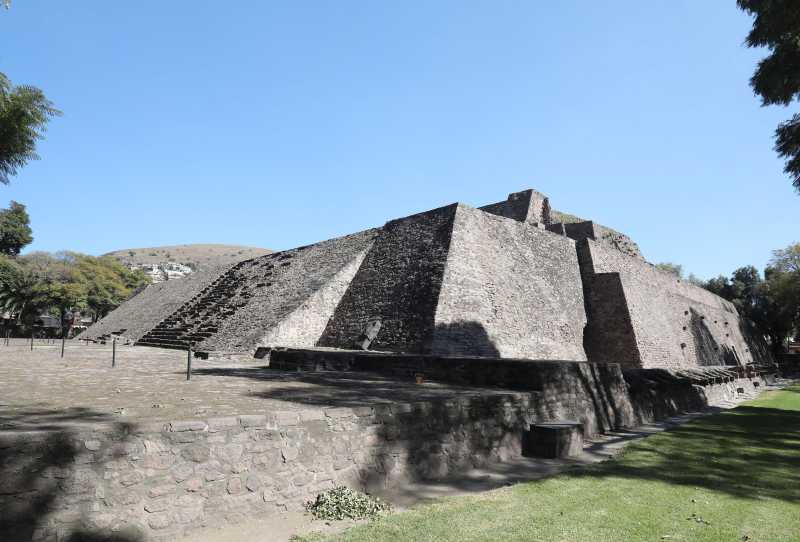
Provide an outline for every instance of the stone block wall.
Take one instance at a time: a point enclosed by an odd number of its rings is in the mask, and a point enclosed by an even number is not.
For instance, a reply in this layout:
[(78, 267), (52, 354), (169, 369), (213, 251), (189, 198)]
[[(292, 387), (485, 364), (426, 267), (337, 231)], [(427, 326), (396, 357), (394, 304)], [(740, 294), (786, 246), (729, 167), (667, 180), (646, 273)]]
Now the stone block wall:
[(480, 207), (479, 209), (485, 212), (533, 225), (544, 227), (551, 225), (550, 207), (548, 198), (542, 194), (534, 190), (529, 189), (523, 191), (509, 194), (507, 200)]
[(640, 259), (644, 259), (637, 244), (628, 236), (592, 221), (585, 221), (581, 222), (564, 224), (565, 232), (567, 236), (577, 241), (586, 239), (590, 239), (602, 244), (609, 248), (612, 248), (628, 256)]
[[(704, 289), (682, 281), (677, 277), (639, 259), (629, 257), (600, 243), (586, 239), (578, 243), (579, 259), (587, 293), (590, 338), (587, 342), (589, 359), (600, 361), (616, 356), (615, 361), (633, 366), (674, 369), (708, 366), (747, 364), (756, 361), (750, 347), (755, 348), (742, 331), (746, 328), (732, 304)], [(616, 346), (602, 345), (607, 338), (616, 336), (632, 337), (635, 341), (625, 340)]]
[[(175, 286), (183, 297), (192, 296), (179, 308), (164, 318), (174, 304), (168, 292), (150, 287), (86, 332), (88, 337), (129, 326), (134, 337), (160, 317), (161, 321), (138, 340), (138, 344), (184, 349), (192, 343), (198, 352), (251, 354), (262, 346), (359, 348), (399, 352), (539, 359), (588, 360), (637, 367), (675, 368), (770, 362), (770, 354), (730, 303), (702, 289), (682, 282), (646, 263), (633, 240), (606, 227), (552, 211), (545, 196), (532, 190), (510, 194), (505, 201), (475, 209), (459, 203), (388, 222), (383, 227), (238, 263), (204, 287), (200, 277)], [(552, 224), (553, 213), (563, 222)]]
[(519, 455), (522, 434), (537, 407), (530, 393), (490, 393), (437, 402), (378, 404), (371, 407), (314, 409), (103, 428), (71, 432), (26, 434), (0, 433), (0, 450), (14, 450), (13, 462), (4, 456), (0, 506), (4, 512), (0, 525), (5, 541), (59, 541), (74, 537), (131, 541), (170, 541), (204, 526), (241, 522), (247, 517), (300, 509), (320, 492), (340, 484), (363, 489), (375, 489), (407, 479), (436, 478)]
[(307, 246), (272, 254), (253, 260), (254, 264), (238, 281), (252, 289), (254, 293), (232, 315), (220, 320), (217, 332), (196, 347), (202, 351), (253, 351), (260, 346), (278, 344), (289, 346), (313, 346), (319, 338), (365, 256), (381, 230), (373, 229)]
[(584, 345), (588, 356), (596, 363), (619, 363), (626, 367), (642, 367), (641, 358), (624, 290), (618, 273), (586, 273), (584, 277), (584, 288), (589, 317), (584, 337)]
[(123, 330), (122, 337), (133, 342), (138, 340), (165, 318), (177, 310), (189, 299), (195, 296), (230, 268), (233, 264), (193, 273), (179, 280), (172, 280), (149, 285), (82, 333), (79, 337), (95, 340)]
[(525, 223), (500, 217), (460, 204), (457, 209), (441, 288), (436, 309), (433, 341), (428, 352), (435, 354), (540, 359), (587, 360), (583, 348), (583, 330), (586, 323), (582, 288), (574, 242), (570, 239)]
[(568, 361), (457, 357), (317, 349), (277, 349), (270, 352), (269, 359), (270, 367), (282, 370), (317, 371), (321, 370), (365, 372), (386, 375), (404, 381), (412, 381), (417, 374), (426, 380), (489, 389), (523, 390), (536, 392), (540, 407), (538, 420), (550, 420), (565, 416), (569, 419), (580, 419), (588, 434), (595, 434), (614, 427), (629, 426), (634, 422), (621, 367), (617, 364), (598, 364)]
[(393, 351), (424, 352), (433, 338), (434, 318), (450, 243), (457, 206), (456, 204), (409, 217), (388, 222), (366, 256), (319, 341), (319, 346), (352, 348), (371, 322), (380, 322), (380, 327), (371, 344), (371, 349)]

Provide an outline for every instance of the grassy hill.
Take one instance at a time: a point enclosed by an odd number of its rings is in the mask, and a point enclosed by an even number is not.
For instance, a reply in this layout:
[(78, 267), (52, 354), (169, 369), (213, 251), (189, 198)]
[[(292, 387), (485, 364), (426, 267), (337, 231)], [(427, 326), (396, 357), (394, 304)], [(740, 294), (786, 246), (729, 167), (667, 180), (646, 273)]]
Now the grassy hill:
[(113, 257), (127, 266), (133, 265), (154, 264), (169, 262), (176, 262), (185, 264), (196, 269), (202, 270), (226, 264), (230, 264), (247, 259), (271, 253), (271, 250), (261, 248), (235, 245), (215, 244), (186, 244), (181, 245), (124, 249), (111, 252), (104, 255)]

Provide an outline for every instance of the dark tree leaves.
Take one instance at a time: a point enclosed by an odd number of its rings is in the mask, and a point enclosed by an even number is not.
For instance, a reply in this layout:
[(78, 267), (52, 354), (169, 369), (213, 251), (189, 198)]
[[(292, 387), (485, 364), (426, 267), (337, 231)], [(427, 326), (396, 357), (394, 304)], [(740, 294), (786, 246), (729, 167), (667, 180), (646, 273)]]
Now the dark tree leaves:
[(53, 117), (61, 114), (38, 88), (30, 86), (14, 86), (4, 74), (0, 73), (0, 183), (8, 184), (10, 177), (14, 175), (29, 161), (38, 159), (36, 152), (36, 142), (43, 138), (47, 123)]
[[(754, 17), (753, 26), (745, 41), (749, 47), (767, 47), (770, 51), (770, 55), (760, 61), (750, 83), (756, 94), (762, 98), (762, 105), (788, 105), (800, 96), (800, 3), (796, 0), (738, 0), (737, 4), (743, 10)], [(775, 150), (785, 161), (784, 171), (789, 175), (795, 188), (800, 192), (800, 116), (796, 115), (791, 119), (779, 125), (775, 133)]]
[(24, 205), (11, 200), (10, 208), (6, 209), (0, 210), (0, 253), (12, 256), (17, 256), (24, 247), (33, 241), (32, 232), (29, 223), (29, 217)]

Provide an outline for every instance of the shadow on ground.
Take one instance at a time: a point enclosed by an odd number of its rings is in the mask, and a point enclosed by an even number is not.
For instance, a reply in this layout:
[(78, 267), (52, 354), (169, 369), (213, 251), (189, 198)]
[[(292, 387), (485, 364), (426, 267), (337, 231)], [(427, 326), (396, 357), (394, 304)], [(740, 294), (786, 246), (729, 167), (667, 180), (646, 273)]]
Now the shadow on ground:
[(686, 486), (701, 487), (745, 499), (759, 499), (770, 498), (793, 502), (800, 502), (800, 412), (748, 406), (741, 406), (734, 409), (679, 426), (657, 437), (644, 440), (632, 446), (633, 453), (616, 462), (589, 468), (580, 472), (580, 476), (636, 478)]
[[(436, 400), (459, 396), (464, 393), (486, 393), (486, 390), (449, 384), (445, 385), (430, 383), (418, 385), (411, 381), (365, 373), (345, 372), (300, 372), (272, 370), (267, 367), (239, 368), (204, 368), (193, 370), (193, 374), (197, 375), (247, 378), (270, 383), (270, 387), (262, 391), (250, 392), (251, 396), (265, 399), (285, 401), (306, 405), (324, 407), (349, 407), (372, 406), (376, 403), (413, 402)], [(498, 394), (504, 390), (497, 390)]]

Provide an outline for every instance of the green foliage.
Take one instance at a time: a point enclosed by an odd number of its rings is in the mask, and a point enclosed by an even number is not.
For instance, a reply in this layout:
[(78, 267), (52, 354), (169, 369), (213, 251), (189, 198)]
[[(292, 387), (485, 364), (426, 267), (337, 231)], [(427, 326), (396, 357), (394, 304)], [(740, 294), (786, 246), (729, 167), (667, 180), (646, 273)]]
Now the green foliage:
[(86, 284), (86, 304), (91, 311), (99, 317), (104, 316), (128, 298), (133, 291), (147, 283), (148, 279), (141, 270), (130, 270), (111, 257), (93, 257), (74, 253), (74, 279), (81, 284)]
[(43, 312), (58, 314), (71, 309), (90, 312), (95, 318), (102, 317), (127, 299), (134, 291), (148, 282), (147, 277), (139, 270), (131, 271), (112, 258), (106, 257), (96, 257), (70, 252), (64, 252), (53, 254), (38, 252), (17, 258), (0, 257), (0, 309), (17, 314), (23, 322), (29, 321), (31, 317)]
[(29, 217), (25, 206), (15, 201), (11, 201), (9, 208), (0, 210), (0, 253), (13, 256), (18, 255), (23, 248), (33, 241), (32, 232), (29, 223)]
[(38, 159), (36, 152), (36, 141), (42, 139), (49, 119), (62, 113), (47, 99), (40, 89), (30, 86), (14, 86), (4, 74), (0, 72), (0, 183), (8, 184), (10, 177), (16, 174), (28, 161)]
[(705, 286), (710, 291), (732, 302), (740, 313), (750, 319), (763, 334), (769, 338), (774, 350), (779, 351), (787, 337), (796, 332), (800, 322), (800, 244), (796, 243), (784, 249), (774, 251), (771, 259), (762, 279), (757, 269), (752, 266), (745, 266), (734, 271), (730, 278), (722, 276), (709, 280)]
[[(753, 26), (745, 41), (749, 47), (765, 47), (771, 51), (769, 55), (760, 61), (750, 81), (752, 88), (762, 99), (762, 105), (779, 105), (788, 106), (791, 102), (800, 97), (800, 42), (800, 3), (795, 0), (736, 0), (741, 9), (754, 17)], [(795, 114), (791, 119), (780, 124), (775, 132), (776, 138), (775, 150), (786, 161), (784, 170), (791, 178), (796, 189), (800, 192), (800, 114)]]
[(306, 509), (319, 519), (331, 520), (356, 519), (373, 518), (382, 512), (390, 509), (390, 505), (375, 497), (356, 492), (344, 486), (340, 486), (333, 489), (319, 494), (314, 502), (307, 502)]
[(49, 305), (49, 301), (45, 286), (33, 272), (6, 256), (0, 256), (0, 311), (9, 313), (16, 316), (18, 321), (29, 325), (35, 316), (47, 309)]
[(770, 263), (771, 267), (779, 271), (791, 273), (794, 272), (800, 272), (800, 243), (794, 243), (786, 248), (773, 251), (773, 257)]

